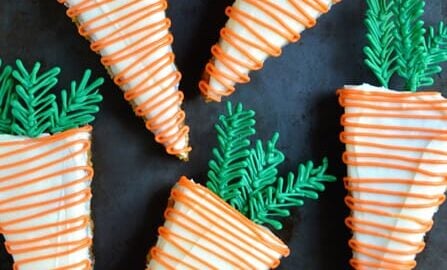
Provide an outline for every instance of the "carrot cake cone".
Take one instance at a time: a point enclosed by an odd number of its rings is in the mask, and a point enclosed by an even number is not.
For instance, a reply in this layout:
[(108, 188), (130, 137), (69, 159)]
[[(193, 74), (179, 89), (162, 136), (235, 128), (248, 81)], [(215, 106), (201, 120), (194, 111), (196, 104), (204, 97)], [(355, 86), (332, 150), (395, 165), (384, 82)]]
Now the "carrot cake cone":
[(297, 174), (290, 172), (286, 178), (278, 177), (277, 166), (284, 161), (284, 154), (275, 147), (278, 140), (277, 132), (265, 145), (260, 141), (251, 149), (249, 137), (254, 134), (254, 112), (243, 108), (240, 104), (234, 107), (228, 103), (228, 115), (221, 116), (216, 126), (219, 144), (213, 151), (215, 159), (210, 162), (209, 180), (206, 188), (184, 177), (172, 189), (168, 207), (165, 213), (165, 224), (158, 229), (159, 237), (155, 247), (149, 252), (147, 269), (153, 270), (170, 269), (254, 269), (259, 270), (276, 268), (280, 263), (281, 258), (289, 255), (289, 247), (270, 230), (281, 229), (282, 225), (279, 219), (290, 215), (290, 207), (302, 206), (304, 197), (318, 199), (318, 192), (325, 189), (324, 182), (336, 181), (334, 177), (326, 174), (327, 160), (320, 166), (315, 168), (312, 162), (299, 165)]
[[(345, 200), (352, 212), (346, 220), (346, 225), (354, 232), (349, 244), (353, 251), (353, 257), (350, 262), (354, 269), (390, 269), (408, 270), (416, 267), (415, 257), (425, 248), (424, 236), (432, 228), (434, 215), (445, 199), (447, 183), (447, 100), (438, 92), (431, 91), (415, 92), (419, 87), (432, 85), (433, 81), (432, 76), (440, 72), (439, 63), (447, 61), (447, 30), (442, 23), (438, 29), (431, 27), (427, 32), (421, 19), (424, 10), (424, 1), (415, 0), (407, 1), (368, 0), (367, 23), (369, 45), (365, 48), (366, 62), (384, 87), (376, 87), (366, 84), (358, 86), (346, 86), (338, 91), (340, 104), (346, 109), (341, 121), (344, 128), (340, 138), (346, 145), (346, 151), (343, 155), (343, 161), (348, 165), (348, 175), (344, 180), (345, 186), (349, 193)], [(406, 81), (406, 93), (388, 89), (389, 80), (395, 74), (400, 76)]]
[(415, 267), (415, 256), (424, 249), (424, 235), (432, 228), (433, 216), (445, 199), (447, 168), (447, 107), (447, 101), (437, 92), (406, 93), (365, 85), (353, 87), (346, 87), (339, 92), (341, 104), (346, 108), (341, 122), (345, 128), (340, 137), (346, 145), (346, 151), (343, 156), (343, 160), (348, 166), (348, 175), (345, 179), (346, 189), (351, 193), (344, 199), (353, 212), (345, 222), (355, 234), (349, 243), (354, 252), (351, 264), (358, 269), (411, 269)]
[(68, 7), (67, 15), (73, 19), (79, 26), (79, 33), (91, 41), (91, 49), (102, 56), (101, 63), (107, 68), (115, 83), (123, 90), (125, 99), (131, 103), (136, 114), (144, 119), (147, 129), (154, 133), (157, 142), (165, 146), (167, 153), (178, 156), (181, 160), (187, 160), (188, 153), (191, 149), (189, 145), (189, 127), (185, 125), (185, 114), (181, 107), (183, 99), (183, 93), (178, 89), (181, 76), (174, 63), (175, 56), (171, 47), (173, 37), (169, 30), (171, 22), (166, 16), (167, 0), (143, 0), (139, 1), (125, 0), (57, 0)]
[(147, 269), (179, 269), (186, 267), (193, 269), (269, 269), (276, 268), (280, 263), (280, 258), (289, 254), (289, 248), (269, 230), (264, 227), (254, 223), (213, 193), (208, 189), (187, 179), (183, 176), (171, 192), (171, 205), (165, 212), (166, 224), (158, 229), (160, 237), (156, 247), (151, 250), (150, 254), (151, 262)]
[(250, 82), (249, 71), (261, 69), (265, 60), (270, 56), (278, 57), (281, 53), (281, 48), (289, 43), (297, 42), (300, 38), (300, 33), (306, 29), (314, 26), (318, 17), (324, 13), (328, 12), (333, 4), (341, 0), (283, 0), (279, 1), (265, 0), (236, 0), (232, 6), (226, 9), (226, 14), (229, 18), (225, 26), (220, 32), (220, 41), (211, 48), (212, 58), (205, 68), (203, 78), (199, 84), (200, 91), (207, 101), (215, 101), (220, 102), (222, 97), (231, 95), (235, 90), (235, 83), (246, 83)]
[(94, 119), (93, 115), (98, 109), (97, 103), (103, 99), (97, 92), (97, 88), (102, 84), (102, 78), (89, 83), (90, 71), (86, 72), (80, 83), (72, 82), (70, 92), (63, 90), (61, 96), (61, 106), (55, 103), (56, 97), (48, 92), (57, 83), (58, 67), (39, 75), (40, 65), (36, 64), (31, 71), (27, 71), (19, 60), (16, 68), (4, 67), (0, 74), (0, 98), (2, 110), (0, 114), (0, 204), (0, 233), (4, 234), (6, 250), (13, 256), (15, 270), (56, 269), (92, 269), (93, 261), (92, 248), (93, 236), (90, 203), (92, 196), (90, 184), (93, 176), (90, 148), (92, 127), (87, 124)]

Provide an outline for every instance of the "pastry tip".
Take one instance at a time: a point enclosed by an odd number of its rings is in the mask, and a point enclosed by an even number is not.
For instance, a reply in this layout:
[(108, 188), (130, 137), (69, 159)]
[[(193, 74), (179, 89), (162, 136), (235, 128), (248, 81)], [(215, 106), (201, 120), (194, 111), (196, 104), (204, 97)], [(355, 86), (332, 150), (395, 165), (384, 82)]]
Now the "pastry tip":
[(189, 160), (189, 153), (190, 152), (187, 151), (183, 152), (179, 154), (177, 154), (177, 156), (181, 161), (188, 162)]

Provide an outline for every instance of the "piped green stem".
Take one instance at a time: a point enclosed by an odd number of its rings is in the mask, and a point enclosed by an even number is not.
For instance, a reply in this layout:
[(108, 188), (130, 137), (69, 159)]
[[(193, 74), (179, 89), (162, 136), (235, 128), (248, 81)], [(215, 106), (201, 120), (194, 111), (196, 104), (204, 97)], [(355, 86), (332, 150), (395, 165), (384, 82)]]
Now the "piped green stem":
[(367, 36), (368, 43), (364, 50), (366, 56), (365, 63), (372, 71), (378, 79), (381, 85), (388, 88), (390, 80), (395, 73), (405, 80), (405, 89), (409, 91), (416, 91), (421, 87), (426, 87), (434, 84), (434, 76), (442, 71), (440, 64), (447, 61), (447, 30), (443, 23), (440, 23), (437, 30), (433, 27), (425, 28), (422, 18), (424, 12), (425, 0), (367, 0), (368, 9), (366, 13), (365, 23), (368, 31)]
[(94, 114), (99, 110), (98, 103), (103, 99), (97, 89), (104, 83), (102, 78), (97, 79), (90, 83), (91, 71), (87, 70), (84, 75), (79, 84), (73, 81), (71, 87), (69, 95), (66, 90), (62, 90), (61, 95), (61, 107), (58, 106), (56, 96), (51, 92), (58, 82), (58, 76), (61, 70), (56, 67), (42, 73), (40, 63), (36, 63), (29, 72), (20, 60), (17, 60), (15, 69), (9, 66), (4, 66), (0, 73), (0, 103), (1, 107), (0, 116), (0, 132), (5, 134), (20, 135), (31, 137), (36, 137), (46, 132), (56, 133), (87, 124), (94, 120)]
[(209, 167), (207, 187), (243, 214), (258, 224), (267, 224), (279, 230), (283, 227), (280, 218), (289, 216), (291, 208), (304, 205), (304, 198), (318, 199), (318, 192), (325, 190), (323, 183), (335, 181), (336, 177), (326, 174), (328, 160), (324, 159), (321, 166), (315, 168), (312, 162), (299, 165), (297, 173), (289, 173), (286, 178), (278, 177), (278, 166), (284, 162), (286, 156), (276, 147), (279, 140), (279, 134), (275, 132), (270, 140), (265, 143), (258, 139), (253, 147), (251, 147), (250, 137), (255, 134), (255, 113), (250, 110), (245, 110), (241, 104), (234, 106), (227, 102), (228, 114), (220, 116), (216, 127), (218, 142), (218, 147), (213, 149), (214, 159), (209, 162)]

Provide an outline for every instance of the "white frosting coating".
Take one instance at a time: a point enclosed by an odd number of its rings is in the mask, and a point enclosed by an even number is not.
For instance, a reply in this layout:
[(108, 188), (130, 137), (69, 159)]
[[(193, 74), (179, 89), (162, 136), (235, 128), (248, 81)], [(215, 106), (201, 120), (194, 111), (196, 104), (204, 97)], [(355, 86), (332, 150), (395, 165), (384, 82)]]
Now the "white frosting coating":
[[(371, 132), (397, 135), (435, 135), (435, 139), (416, 139), (367, 137), (359, 137), (353, 136), (349, 138), (359, 141), (391, 146), (389, 148), (347, 144), (346, 151), (356, 153), (371, 153), (397, 156), (403, 158), (447, 161), (446, 155), (432, 153), (425, 150), (445, 151), (447, 147), (446, 135), (438, 135), (434, 133), (414, 130), (408, 131), (396, 129), (390, 130), (380, 130), (348, 126), (344, 131), (357, 133), (364, 132)], [(373, 125), (380, 125), (434, 129), (447, 131), (447, 103), (443, 104), (440, 109), (426, 110), (422, 111), (408, 108), (404, 104), (399, 105), (403, 110), (389, 110), (385, 113), (394, 114), (404, 114), (417, 116), (428, 115), (445, 118), (441, 120), (437, 119), (402, 118), (392, 117), (369, 117), (364, 113), (378, 113), (374, 109), (349, 106), (345, 108), (347, 114), (359, 114), (358, 117), (349, 118), (349, 122)], [(394, 179), (405, 179), (413, 181), (423, 181), (437, 183), (445, 181), (445, 177), (439, 176), (430, 176), (409, 170), (400, 170), (393, 168), (387, 168), (379, 166), (356, 166), (348, 165), (348, 177), (363, 179), (373, 178)], [(425, 233), (404, 233), (362, 225), (361, 228), (368, 229), (385, 234), (389, 237), (383, 238), (359, 232), (354, 233), (353, 239), (368, 244), (393, 250), (410, 251), (411, 246), (392, 240), (392, 238), (400, 238), (412, 242), (422, 242)], [(424, 185), (389, 183), (351, 183), (350, 187), (393, 191), (397, 192), (441, 196), (446, 190), (446, 185)], [(353, 191), (351, 195), (356, 199), (371, 201), (401, 204), (428, 204), (433, 203), (433, 199), (396, 196), (373, 193)], [(447, 164), (418, 163), (390, 158), (364, 157), (353, 160), (364, 162), (379, 162), (411, 167), (441, 175), (447, 175)], [(354, 210), (352, 216), (356, 219), (377, 223), (394, 228), (401, 228), (416, 229), (421, 228), (416, 223), (400, 218), (388, 217)], [(367, 207), (375, 210), (384, 211), (398, 215), (404, 215), (430, 222), (439, 207), (407, 208), (393, 208), (376, 205)], [(345, 86), (346, 89), (364, 91), (393, 93), (397, 95), (403, 93), (364, 84), (359, 86)], [(405, 261), (413, 261), (416, 254), (400, 255), (378, 251), (371, 251), (376, 255), (383, 258)], [(411, 101), (431, 100), (442, 101), (446, 100), (440, 95), (426, 96), (417, 96), (411, 97)], [(365, 261), (381, 263), (377, 260), (358, 252), (354, 252), (354, 258)], [(399, 149), (390, 149), (394, 146), (420, 148), (426, 151), (403, 151)], [(398, 106), (399, 104), (381, 101), (380, 106)], [(378, 102), (368, 101), (372, 105), (378, 105)], [(368, 269), (379, 269), (377, 268), (364, 268)]]
[[(212, 269), (233, 270), (240, 269), (228, 262), (228, 260), (242, 264), (241, 259), (250, 265), (249, 269), (266, 270), (271, 268), (266, 262), (272, 263), (272, 259), (280, 259), (283, 255), (272, 249), (265, 242), (257, 241), (253, 234), (258, 234), (257, 236), (274, 245), (279, 245), (286, 248), (284, 244), (266, 228), (252, 223), (256, 228), (256, 231), (249, 227), (240, 220), (231, 215), (227, 212), (216, 206), (217, 205), (228, 207), (222, 200), (216, 200), (216, 196), (210, 196), (210, 192), (205, 192), (201, 190), (196, 194), (192, 192), (187, 188), (177, 185), (174, 189), (180, 191), (188, 197), (188, 201), (198, 201), (193, 208), (181, 202), (176, 201), (172, 208), (186, 215), (188, 219), (177, 216), (179, 222), (172, 222), (168, 220), (164, 223), (164, 228), (189, 240), (190, 242), (180, 240), (176, 240), (187, 253), (175, 246), (172, 241), (168, 241), (162, 236), (159, 237), (156, 247), (173, 257), (179, 261), (165, 259), (174, 269), (183, 270), (191, 269), (185, 266), (189, 264), (197, 269)], [(154, 270), (162, 270), (167, 269), (153, 258), (149, 263), (147, 269)], [(200, 235), (178, 224), (182, 222), (200, 233)], [(208, 266), (198, 262), (190, 254), (202, 259), (208, 264)], [(218, 223), (219, 227), (203, 217), (205, 216)], [(205, 247), (213, 252), (209, 252), (201, 247)], [(217, 242), (221, 245), (217, 245), (213, 241)], [(201, 206), (203, 203), (207, 208)], [(189, 219), (195, 220), (192, 223)], [(220, 254), (223, 258), (215, 254)], [(224, 246), (227, 250), (220, 247)], [(204, 227), (199, 226), (196, 222)]]
[[(119, 51), (131, 48), (135, 44), (142, 38), (146, 38), (138, 46), (139, 49), (161, 39), (169, 34), (168, 29), (161, 31), (149, 36), (146, 36), (154, 30), (150, 26), (165, 19), (166, 15), (164, 11), (157, 12), (141, 19), (130, 27), (124, 29), (124, 26), (142, 14), (135, 16), (131, 16), (127, 19), (117, 21), (117, 19), (136, 11), (140, 11), (152, 4), (159, 3), (159, 0), (139, 0), (138, 3), (128, 8), (117, 10), (116, 9), (124, 6), (132, 2), (131, 0), (114, 0), (100, 5), (96, 8), (84, 12), (77, 16), (77, 20), (82, 24), (114, 10), (114, 11), (93, 23), (87, 30), (113, 22), (117, 22), (88, 35), (92, 42), (100, 40), (109, 36), (117, 31), (120, 31), (120, 38), (118, 42), (114, 42), (101, 50), (100, 53), (103, 57), (108, 56)], [(147, 88), (159, 83), (156, 87), (132, 100), (135, 106), (148, 103), (154, 105), (178, 91), (178, 84), (172, 87), (169, 87), (173, 80), (162, 80), (168, 75), (177, 72), (177, 68), (173, 63), (163, 68), (154, 74), (154, 68), (148, 68), (162, 57), (172, 52), (171, 45), (163, 46), (152, 52), (151, 56), (146, 56), (147, 51), (139, 52), (133, 52), (124, 60), (109, 66), (110, 70), (114, 77), (128, 68), (132, 74), (140, 72), (140, 74), (120, 87), (125, 92), (138, 86)], [(143, 117), (149, 121), (160, 114), (155, 124), (161, 123), (169, 119), (172, 119), (154, 131), (155, 136), (169, 127), (175, 126), (166, 135), (172, 135), (178, 133), (181, 127), (175, 124), (175, 120), (174, 116), (181, 110), (180, 106), (169, 106), (176, 101), (176, 97), (170, 97), (168, 102), (164, 103)], [(184, 149), (188, 144), (186, 136), (178, 141), (174, 147), (176, 149)], [(85, 0), (67, 0), (66, 3), (69, 7), (76, 5)], [(137, 34), (130, 35), (128, 34), (141, 29), (146, 29)], [(105, 1), (99, 0), (91, 0), (90, 3), (99, 3)]]
[[(268, 24), (281, 28), (283, 27), (276, 21), (257, 8), (243, 0), (236, 0), (232, 6), (249, 14), (254, 17), (259, 19)], [(281, 48), (289, 43), (287, 39), (280, 35), (256, 23), (250, 22), (249, 24), (256, 32), (260, 34), (275, 46)], [(248, 39), (253, 42), (258, 43), (259, 41), (254, 35), (238, 22), (230, 18), (227, 22), (226, 27), (241, 36)], [(220, 38), (219, 45), (225, 53), (244, 62), (252, 62), (246, 56), (242, 54), (234, 47), (224, 40)], [(300, 33), (306, 29), (304, 25), (280, 13), (276, 14), (292, 29), (294, 29), (296, 33)], [(263, 63), (269, 56), (264, 51), (251, 47), (244, 43), (240, 43), (241, 47), (248, 50), (258, 61)], [(298, 4), (302, 7), (304, 11), (315, 19), (322, 15), (319, 11), (311, 7), (303, 1), (299, 0)], [(290, 11), (296, 12), (296, 10), (289, 0), (275, 0), (274, 2), (283, 9)], [(218, 91), (222, 91), (226, 90), (225, 86), (223, 85), (211, 76), (209, 83), (210, 87)], [(222, 72), (231, 74), (231, 72), (226, 66), (216, 59), (214, 63), (217, 69), (222, 71)], [(238, 65), (237, 70), (244, 74), (248, 74), (251, 70)], [(322, 0), (321, 2), (331, 7), (333, 0)]]
[[(24, 145), (16, 144), (8, 146), (4, 143), (29, 140), (26, 136), (0, 135), (0, 219), (1, 229), (7, 242), (25, 241), (58, 233), (64, 230), (83, 225), (81, 221), (64, 225), (48, 227), (19, 233), (12, 231), (48, 224), (67, 221), (71, 219), (90, 216), (90, 200), (80, 202), (86, 195), (75, 193), (87, 190), (90, 186), (91, 178), (71, 185), (67, 184), (87, 176), (87, 172), (81, 169), (71, 171), (49, 177), (45, 176), (71, 168), (89, 165), (89, 159), (87, 150), (81, 151), (84, 146), (78, 140), (90, 141), (90, 132), (79, 132), (71, 135), (63, 139), (42, 145), (33, 149), (28, 147), (25, 151), (18, 151), (24, 149)], [(21, 266), (18, 270), (53, 269), (90, 260), (90, 254), (89, 245), (67, 255), (37, 261)], [(75, 229), (69, 233), (61, 234), (33, 243), (13, 244), (14, 250), (46, 245), (54, 245), (74, 241), (90, 241), (93, 237), (90, 224), (79, 229)], [(13, 258), (16, 263), (29, 259), (67, 251), (79, 245), (73, 245), (69, 247), (65, 246), (53, 247), (14, 254)], [(30, 208), (7, 211), (2, 210), (26, 205), (42, 203), (53, 199), (56, 201)], [(13, 188), (11, 186), (35, 179), (40, 177), (44, 180)], [(62, 209), (30, 218), (28, 217), (59, 207)], [(40, 194), (29, 195), (31, 193), (45, 190), (55, 188), (54, 190)], [(41, 155), (46, 156), (28, 161), (21, 164), (16, 163)], [(9, 225), (7, 223), (21, 218), (27, 218), (26, 220)], [(76, 154), (62, 162), (53, 162), (72, 154)], [(63, 196), (75, 195), (68, 200), (62, 200)], [(86, 269), (80, 266), (69, 269)], [(51, 150), (55, 150), (53, 154), (45, 155)], [(36, 170), (31, 173), (24, 173), (32, 169)], [(39, 137), (48, 137), (47, 133)], [(71, 202), (75, 205), (68, 206)], [(62, 184), (67, 186), (61, 188)]]

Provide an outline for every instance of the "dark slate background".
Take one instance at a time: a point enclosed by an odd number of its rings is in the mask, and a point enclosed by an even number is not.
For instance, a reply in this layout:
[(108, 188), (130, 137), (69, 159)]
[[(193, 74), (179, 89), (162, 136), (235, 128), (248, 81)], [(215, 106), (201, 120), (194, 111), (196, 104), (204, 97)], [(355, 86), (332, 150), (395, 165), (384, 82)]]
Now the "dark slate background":
[[(330, 184), (318, 202), (310, 201), (285, 221), (286, 229), (278, 234), (290, 245), (292, 254), (282, 261), (281, 269), (347, 269), (350, 252), (347, 245), (350, 234), (343, 222), (348, 213), (343, 201), (345, 194), (341, 180), (346, 171), (340, 159), (343, 147), (337, 139), (340, 131), (339, 118), (342, 113), (334, 91), (342, 85), (376, 81), (362, 63), (365, 31), (363, 21), (365, 6), (364, 1), (345, 0), (322, 18), (314, 29), (305, 32), (301, 41), (284, 49), (282, 57), (268, 60), (263, 71), (252, 73), (252, 83), (240, 86), (230, 100), (239, 101), (257, 112), (258, 137), (266, 139), (276, 130), (281, 134), (279, 147), (288, 156), (281, 169), (282, 174), (295, 169), (297, 163), (312, 159), (318, 162), (324, 156), (329, 156), (331, 163), (330, 171), (339, 177), (338, 183)], [(146, 131), (142, 122), (134, 116), (118, 88), (108, 79), (102, 89), (104, 103), (95, 123), (93, 153), (96, 176), (93, 182), (93, 214), (95, 222), (94, 252), (96, 259), (96, 270), (144, 270), (146, 253), (156, 240), (156, 230), (163, 222), (162, 216), (171, 187), (182, 174), (192, 177), (203, 184), (206, 180), (207, 162), (211, 157), (211, 149), (216, 143), (212, 125), (224, 110), (224, 104), (205, 104), (199, 95), (197, 85), (203, 68), (210, 55), (209, 51), (226, 19), (224, 9), (233, 0), (170, 0), (168, 15), (172, 18), (172, 28), (175, 38), (174, 49), (177, 55), (177, 63), (184, 76), (181, 86), (186, 95), (185, 108), (191, 129), (191, 142), (194, 149), (188, 163), (183, 163), (165, 154), (163, 148), (155, 143), (151, 134)], [(2, 0), (0, 7), (0, 57), (10, 65), (18, 57), (29, 65), (40, 60), (45, 67), (59, 66), (63, 68), (59, 89), (67, 86), (70, 80), (79, 79), (85, 68), (91, 68), (96, 76), (108, 77), (97, 56), (89, 50), (89, 43), (77, 34), (75, 27), (65, 15), (65, 8), (53, 0)], [(436, 217), (436, 224), (427, 238), (426, 251), (418, 257), (419, 269), (447, 270), (447, 230), (447, 207), (443, 206)], [(429, 0), (427, 5), (426, 22), (432, 24), (447, 16), (447, 3), (442, 0)], [(1, 246), (0, 251), (0, 270), (11, 269), (11, 259)], [(437, 89), (447, 89), (447, 76), (438, 77)]]

